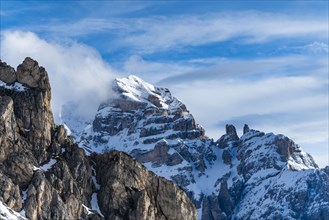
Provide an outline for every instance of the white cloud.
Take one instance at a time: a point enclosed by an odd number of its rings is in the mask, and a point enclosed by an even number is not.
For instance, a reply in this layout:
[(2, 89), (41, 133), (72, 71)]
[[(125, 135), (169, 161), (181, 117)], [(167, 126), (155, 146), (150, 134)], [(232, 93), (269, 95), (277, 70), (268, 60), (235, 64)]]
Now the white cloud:
[(38, 61), (39, 65), (44, 66), (48, 72), (52, 89), (52, 106), (55, 118), (57, 118), (62, 104), (71, 101), (77, 102), (80, 107), (75, 112), (85, 117), (92, 117), (98, 107), (100, 101), (106, 99), (111, 92), (111, 82), (117, 73), (106, 63), (102, 59), (98, 52), (92, 48), (85, 45), (73, 42), (62, 44), (54, 42), (47, 42), (31, 32), (11, 31), (7, 31), (2, 34), (1, 39), (1, 59), (14, 67), (21, 63), (26, 57), (30, 57)]

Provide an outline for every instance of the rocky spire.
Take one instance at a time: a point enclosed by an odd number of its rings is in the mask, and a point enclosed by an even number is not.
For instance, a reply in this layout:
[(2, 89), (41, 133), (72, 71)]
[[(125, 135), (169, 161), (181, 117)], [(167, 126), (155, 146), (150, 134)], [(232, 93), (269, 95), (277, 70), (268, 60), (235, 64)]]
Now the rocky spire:
[(23, 63), (18, 66), (16, 76), (17, 74), (17, 81), (32, 88), (38, 88), (50, 90), (50, 86), (47, 72), (45, 70), (43, 67), (39, 67), (38, 62), (29, 57), (27, 57), (23, 62)]
[(249, 127), (246, 123), (243, 128), (243, 134), (245, 134), (250, 131)]
[(29, 57), (28, 57), (17, 67), (17, 71), (13, 68), (0, 60), (0, 80), (6, 83), (7, 84), (12, 84), (16, 82), (23, 84), (25, 86), (32, 88), (39, 88), (46, 89), (50, 90), (50, 86), (47, 72), (45, 70), (43, 67), (39, 67), (38, 62)]
[(16, 73), (14, 68), (8, 65), (0, 60), (0, 80), (8, 84), (10, 84), (16, 81), (17, 80)]
[(14, 108), (14, 112), (19, 132), (33, 143), (35, 152), (39, 152), (38, 161), (41, 162), (46, 159), (46, 150), (49, 146), (51, 142), (51, 133), (54, 127), (55, 126), (50, 104), (51, 98), (51, 91), (47, 72), (43, 67), (39, 67), (38, 62), (28, 57), (17, 67), (17, 71), (3, 62), (0, 63), (1, 68), (0, 71), (0, 84), (4, 86), (0, 86), (0, 94), (8, 96), (13, 100)]
[(230, 136), (230, 139), (233, 140), (239, 140), (239, 138), (237, 134), (236, 129), (234, 126), (235, 125), (227, 124), (226, 127), (226, 135)]

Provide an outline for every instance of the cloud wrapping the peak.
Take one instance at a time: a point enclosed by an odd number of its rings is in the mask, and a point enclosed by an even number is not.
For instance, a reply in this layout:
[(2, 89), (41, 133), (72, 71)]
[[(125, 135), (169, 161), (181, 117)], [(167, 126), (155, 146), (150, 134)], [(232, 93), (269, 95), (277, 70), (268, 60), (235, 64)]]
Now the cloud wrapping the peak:
[(45, 67), (49, 75), (52, 91), (52, 106), (56, 122), (58, 123), (61, 106), (68, 102), (73, 102), (77, 103), (76, 113), (84, 117), (88, 118), (92, 117), (97, 109), (99, 103), (103, 100), (107, 99), (111, 92), (111, 82), (116, 76), (116, 72), (106, 63), (102, 59), (98, 52), (92, 48), (76, 42), (68, 42), (62, 43), (45, 41), (32, 32), (12, 31), (5, 31), (1, 37), (1, 59), (5, 62), (14, 67), (20, 64), (26, 57), (30, 57), (38, 61), (39, 65)]

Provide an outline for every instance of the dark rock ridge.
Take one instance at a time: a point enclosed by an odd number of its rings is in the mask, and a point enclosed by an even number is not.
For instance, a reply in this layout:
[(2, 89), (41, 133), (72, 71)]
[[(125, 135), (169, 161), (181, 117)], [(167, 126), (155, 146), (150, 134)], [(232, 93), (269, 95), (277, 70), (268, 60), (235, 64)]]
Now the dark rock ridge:
[(125, 154), (115, 151), (100, 155), (86, 156), (85, 150), (79, 147), (66, 133), (63, 125), (55, 126), (50, 106), (51, 92), (47, 73), (43, 67), (39, 67), (38, 63), (30, 58), (26, 58), (16, 71), (5, 63), (0, 61), (0, 213), (0, 219), (91, 219), (196, 219), (196, 209), (183, 191), (171, 182), (154, 174)]
[(160, 178), (153, 173), (148, 171), (145, 167), (138, 162), (134, 160), (128, 155), (122, 152), (113, 151), (109, 153), (99, 154), (93, 154), (92, 158), (96, 163), (97, 182), (100, 184), (99, 195), (100, 206), (103, 213), (111, 219), (118, 217), (124, 219), (196, 219), (196, 212), (194, 207), (184, 192), (174, 184), (163, 178)]
[(77, 141), (90, 153), (95, 152), (101, 153), (114, 149), (126, 152), (157, 174), (175, 182), (186, 191), (198, 209), (199, 217), (205, 220), (230, 219), (326, 219), (329, 215), (329, 188), (328, 169), (319, 169), (313, 158), (287, 137), (283, 135), (268, 134), (251, 129), (246, 124), (243, 129), (243, 135), (239, 137), (233, 125), (226, 125), (226, 134), (215, 141), (206, 137), (204, 129), (196, 123), (194, 118), (183, 103), (171, 95), (168, 89), (156, 87), (134, 76), (115, 80), (113, 84), (113, 90), (117, 93), (115, 98), (101, 104), (93, 121), (81, 134)]

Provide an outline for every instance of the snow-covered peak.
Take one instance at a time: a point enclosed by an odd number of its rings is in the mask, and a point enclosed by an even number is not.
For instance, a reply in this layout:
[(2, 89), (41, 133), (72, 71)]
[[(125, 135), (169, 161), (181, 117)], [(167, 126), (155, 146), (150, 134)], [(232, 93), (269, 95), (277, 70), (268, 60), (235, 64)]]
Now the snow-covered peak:
[(119, 78), (115, 79), (114, 84), (119, 87), (118, 88), (122, 94), (131, 99), (137, 101), (147, 100), (147, 99), (150, 94), (157, 95), (158, 95), (156, 92), (156, 88), (152, 85), (133, 75), (123, 78)]
[(184, 104), (176, 98), (171, 95), (170, 91), (166, 88), (158, 88), (151, 84), (146, 82), (134, 75), (129, 76), (124, 78), (118, 78), (114, 80), (113, 89), (116, 93), (117, 92), (120, 98), (117, 101), (123, 102), (122, 98), (123, 98), (129, 101), (145, 104), (144, 108), (145, 107), (155, 107), (170, 111), (171, 112), (176, 112), (177, 110), (181, 110), (186, 113), (187, 111)]

